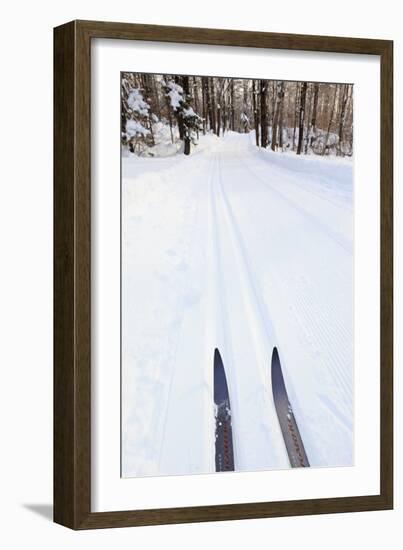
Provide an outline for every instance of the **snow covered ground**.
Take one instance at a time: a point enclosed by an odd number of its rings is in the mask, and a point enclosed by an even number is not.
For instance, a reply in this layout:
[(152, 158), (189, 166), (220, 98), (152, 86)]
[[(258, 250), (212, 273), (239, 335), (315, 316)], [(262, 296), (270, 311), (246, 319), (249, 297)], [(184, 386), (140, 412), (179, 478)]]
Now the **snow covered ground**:
[(205, 136), (189, 157), (142, 158), (132, 155), (122, 158), (122, 473), (123, 477), (214, 472), (213, 353), (219, 347), (226, 369), (232, 409), (235, 464), (238, 471), (290, 468), (272, 397), (269, 365), (274, 345), (279, 351), (287, 388), (311, 467), (353, 465), (353, 188), (351, 160), (299, 156), (256, 149), (252, 135), (227, 133), (224, 138)]

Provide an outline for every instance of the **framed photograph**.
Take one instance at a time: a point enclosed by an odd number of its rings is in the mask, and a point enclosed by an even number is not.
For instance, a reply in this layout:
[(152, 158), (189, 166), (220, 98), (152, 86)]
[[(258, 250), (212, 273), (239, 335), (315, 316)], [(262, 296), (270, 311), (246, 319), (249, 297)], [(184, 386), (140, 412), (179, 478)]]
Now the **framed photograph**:
[(54, 521), (74, 529), (82, 529), (391, 509), (393, 505), (393, 252), (392, 227), (393, 187), (393, 42), (380, 40), (81, 21), (74, 21), (54, 29)]

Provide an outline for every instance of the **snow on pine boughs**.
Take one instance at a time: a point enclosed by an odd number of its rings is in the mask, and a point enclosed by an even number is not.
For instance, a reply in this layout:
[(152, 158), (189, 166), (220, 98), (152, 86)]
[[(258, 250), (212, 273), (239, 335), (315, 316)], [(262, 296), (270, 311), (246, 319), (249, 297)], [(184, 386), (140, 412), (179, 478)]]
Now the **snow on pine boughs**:
[(146, 128), (139, 122), (135, 120), (131, 119), (129, 119), (126, 123), (126, 136), (129, 138), (135, 138), (141, 136), (145, 137), (146, 136), (151, 132)]
[(184, 155), (190, 154), (190, 147), (191, 143), (195, 146), (198, 133), (202, 128), (203, 119), (196, 113), (190, 104), (191, 98), (189, 92), (189, 85), (188, 76), (181, 77), (183, 86), (173, 80), (163, 82), (164, 90), (177, 121), (180, 139), (184, 141)]
[(157, 117), (151, 113), (150, 106), (144, 98), (141, 88), (129, 88), (126, 103), (126, 119), (122, 134), (123, 141), (128, 147), (131, 152), (136, 152), (141, 154), (142, 150), (153, 145), (152, 123)]
[(144, 100), (140, 90), (135, 88), (130, 91), (127, 101), (129, 107), (133, 112), (143, 116), (148, 116), (149, 108), (149, 104)]
[(181, 108), (179, 107), (183, 101), (183, 96), (184, 92), (182, 87), (172, 80), (165, 83), (163, 83), (167, 97), (169, 98), (170, 104), (173, 110), (176, 111)]

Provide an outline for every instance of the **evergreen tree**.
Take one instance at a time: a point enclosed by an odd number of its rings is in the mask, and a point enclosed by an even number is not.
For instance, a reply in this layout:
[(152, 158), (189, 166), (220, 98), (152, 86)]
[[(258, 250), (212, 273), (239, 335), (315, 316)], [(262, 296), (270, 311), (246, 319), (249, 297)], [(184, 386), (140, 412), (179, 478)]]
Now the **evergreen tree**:
[(152, 146), (154, 143), (151, 127), (150, 108), (149, 104), (144, 100), (142, 92), (139, 88), (131, 88), (127, 96), (126, 103), (126, 118), (122, 137), (131, 152), (136, 152), (136, 147), (142, 143)]
[(191, 143), (196, 144), (196, 139), (198, 131), (203, 129), (203, 120), (193, 109), (190, 103), (191, 99), (189, 91), (189, 82), (188, 77), (177, 77), (176, 80), (170, 80), (164, 84), (165, 93), (168, 98), (177, 121), (180, 139), (184, 142), (184, 155), (190, 155)]

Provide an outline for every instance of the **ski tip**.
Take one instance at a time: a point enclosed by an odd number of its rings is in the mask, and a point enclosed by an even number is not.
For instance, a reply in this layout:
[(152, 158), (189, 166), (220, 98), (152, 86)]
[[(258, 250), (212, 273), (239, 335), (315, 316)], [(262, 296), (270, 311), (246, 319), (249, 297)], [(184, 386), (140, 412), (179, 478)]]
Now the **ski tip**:
[(218, 349), (219, 348), (215, 348), (214, 353), (214, 369), (217, 375), (217, 371), (222, 371), (223, 374), (224, 372), (224, 364), (220, 353)]
[(274, 361), (279, 360), (279, 356), (278, 352), (277, 347), (275, 347), (273, 348), (272, 357), (272, 364), (273, 362)]
[(218, 349), (219, 348), (215, 348), (214, 353), (214, 367), (215, 371), (220, 370), (224, 370), (224, 367), (221, 355)]
[(281, 371), (280, 360), (279, 355), (277, 347), (274, 347), (273, 349), (271, 361), (272, 377), (273, 375), (273, 371), (276, 370), (280, 369)]
[(226, 399), (228, 399), (228, 389), (224, 367), (224, 365), (219, 350), (215, 347), (214, 354), (214, 400), (216, 404), (220, 403)]
[(279, 391), (281, 389), (282, 394), (286, 394), (286, 389), (282, 371), (282, 368), (277, 347), (273, 348), (271, 363), (271, 370), (272, 388), (273, 396), (274, 398), (275, 390)]

